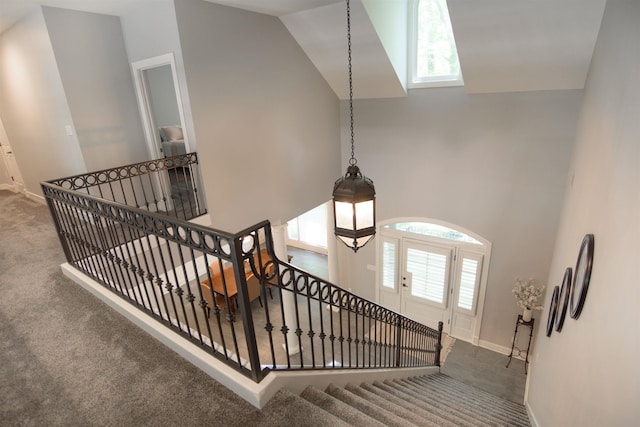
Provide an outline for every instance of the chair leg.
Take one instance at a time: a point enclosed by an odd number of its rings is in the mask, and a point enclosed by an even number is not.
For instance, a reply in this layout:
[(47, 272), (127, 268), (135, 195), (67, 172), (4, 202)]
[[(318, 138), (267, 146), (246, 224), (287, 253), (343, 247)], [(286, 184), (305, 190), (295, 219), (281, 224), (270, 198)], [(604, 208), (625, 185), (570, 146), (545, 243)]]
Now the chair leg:
[(258, 297), (259, 302), (261, 307), (263, 308), (264, 307), (262, 301), (261, 297)]

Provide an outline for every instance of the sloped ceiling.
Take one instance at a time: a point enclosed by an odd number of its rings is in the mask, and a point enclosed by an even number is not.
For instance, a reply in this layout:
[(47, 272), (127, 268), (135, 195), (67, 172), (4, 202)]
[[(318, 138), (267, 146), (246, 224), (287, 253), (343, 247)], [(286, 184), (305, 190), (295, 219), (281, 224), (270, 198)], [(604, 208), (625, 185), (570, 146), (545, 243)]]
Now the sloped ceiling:
[(466, 92), (470, 93), (572, 89), (583, 88), (607, 0), (485, 0), (479, 1), (447, 0), (461, 64)]
[[(348, 77), (348, 52), (346, 14), (346, 9), (343, 1), (330, 5), (281, 16), (281, 20), (300, 45), (340, 99), (348, 99), (349, 94)], [(357, 0), (351, 3), (351, 27), (353, 90), (354, 98), (385, 98), (406, 96), (406, 72), (398, 73), (385, 49), (380, 36), (361, 1)]]
[[(470, 93), (570, 89), (583, 88), (603, 13), (606, 0), (448, 0), (449, 8), (466, 89)], [(212, 2), (279, 17), (339, 97), (348, 98), (345, 1), (325, 0), (206, 0)], [(398, 4), (408, 10), (411, 0), (351, 0), (354, 98), (402, 97), (406, 95), (406, 69), (402, 66), (396, 39), (393, 49), (388, 37), (393, 31), (406, 33), (406, 24), (398, 20)], [(172, 0), (0, 0), (0, 33), (40, 5), (44, 5), (121, 16), (144, 4)], [(370, 12), (377, 7), (376, 17)], [(396, 13), (388, 13), (392, 5)]]

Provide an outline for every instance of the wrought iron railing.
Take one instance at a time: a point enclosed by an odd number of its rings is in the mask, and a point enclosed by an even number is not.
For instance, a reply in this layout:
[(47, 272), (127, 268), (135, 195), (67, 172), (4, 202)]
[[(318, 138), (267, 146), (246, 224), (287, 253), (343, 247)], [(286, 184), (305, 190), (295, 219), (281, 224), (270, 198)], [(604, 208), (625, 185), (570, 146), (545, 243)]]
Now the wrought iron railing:
[(132, 164), (114, 168), (48, 181), (63, 188), (86, 193), (107, 200), (153, 212), (158, 212), (173, 217), (185, 220), (191, 219), (206, 213), (206, 209), (202, 202), (198, 182), (199, 176), (197, 153), (192, 153)]
[[(201, 226), (168, 216), (158, 209), (129, 206), (83, 191), (106, 171), (42, 183), (42, 190), (51, 212), (62, 245), (69, 263), (120, 296), (255, 381), (259, 381), (271, 370), (363, 368), (381, 368), (440, 365), (441, 332), (427, 327), (360, 297), (276, 258), (274, 250), (270, 224), (266, 221), (234, 234)], [(112, 188), (112, 180), (99, 185)]]

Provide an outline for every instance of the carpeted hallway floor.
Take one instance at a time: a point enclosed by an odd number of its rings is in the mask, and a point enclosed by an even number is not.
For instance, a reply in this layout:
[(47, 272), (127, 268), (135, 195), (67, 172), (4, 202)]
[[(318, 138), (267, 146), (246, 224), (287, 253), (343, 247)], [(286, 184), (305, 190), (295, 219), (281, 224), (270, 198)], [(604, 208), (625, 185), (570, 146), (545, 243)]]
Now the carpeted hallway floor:
[(0, 191), (0, 337), (0, 426), (115, 426), (276, 425), (301, 423), (323, 425), (322, 420), (309, 419), (302, 410), (286, 407), (287, 396), (268, 406), (269, 417), (265, 418), (262, 413), (161, 344), (62, 275), (60, 265), (65, 259), (46, 206), (9, 191)]

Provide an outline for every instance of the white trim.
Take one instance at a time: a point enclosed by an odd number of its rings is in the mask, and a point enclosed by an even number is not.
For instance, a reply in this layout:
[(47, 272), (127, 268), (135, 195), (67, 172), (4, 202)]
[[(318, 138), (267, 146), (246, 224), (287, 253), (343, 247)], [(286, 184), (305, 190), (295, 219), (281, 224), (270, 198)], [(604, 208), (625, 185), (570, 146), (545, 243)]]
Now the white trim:
[(35, 201), (44, 205), (45, 203), (46, 205), (46, 199), (42, 195), (30, 192), (31, 191), (25, 191), (24, 193), (27, 198), (31, 200)]
[(532, 409), (525, 397), (525, 402), (524, 404), (528, 414), (531, 425), (531, 427), (539, 427), (540, 425), (536, 418)]
[[(458, 76), (453, 76), (433, 77), (426, 79), (416, 79), (417, 63), (417, 17), (420, 0), (411, 0), (409, 9), (408, 20), (407, 59), (408, 57), (407, 78), (407, 89), (435, 88), (436, 87), (451, 87), (464, 86), (464, 82), (462, 74), (462, 69), (459, 58), (458, 59), (460, 70)], [(445, 0), (445, 6), (448, 8)]]
[(150, 69), (167, 65), (171, 67), (174, 88), (177, 102), (177, 106), (182, 129), (186, 152), (191, 152), (188, 132), (185, 125), (183, 106), (179, 86), (174, 56), (173, 52), (166, 54), (138, 61), (132, 62), (131, 66), (136, 90), (136, 94), (147, 145), (152, 158), (161, 158), (159, 150), (157, 130), (152, 118), (148, 93), (144, 77), (143, 72)]
[(261, 382), (257, 383), (239, 373), (234, 369), (215, 358), (205, 351), (122, 299), (120, 297), (70, 265), (66, 263), (61, 265), (63, 274), (88, 291), (156, 339), (260, 410), (278, 390), (285, 388), (295, 393), (299, 393), (310, 384), (323, 389), (331, 383), (337, 386), (343, 386), (348, 383), (368, 381), (367, 382), (401, 379), (415, 376), (439, 373), (439, 367), (382, 369), (377, 370), (351, 369), (323, 371), (272, 372)]
[(510, 353), (510, 349), (509, 347), (505, 347), (485, 340), (479, 340), (478, 345), (483, 348), (496, 352), (503, 354), (508, 356)]

